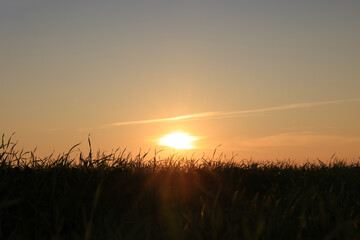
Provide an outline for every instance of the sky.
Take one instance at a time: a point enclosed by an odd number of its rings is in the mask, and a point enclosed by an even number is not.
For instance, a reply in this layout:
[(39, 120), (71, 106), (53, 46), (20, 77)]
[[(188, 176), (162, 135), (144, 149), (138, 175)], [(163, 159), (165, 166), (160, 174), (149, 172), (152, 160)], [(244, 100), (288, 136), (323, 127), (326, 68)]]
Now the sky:
[(340, 158), (355, 160), (360, 157), (360, 28), (360, 1), (310, 0), (298, 1), (286, 0), (218, 0), (173, 1), (169, 0), (96, 1), (92, 0), (0, 0), (0, 100), (1, 104), (0, 131), (8, 136), (15, 132), (13, 139), (18, 141), (18, 146), (30, 151), (36, 147), (39, 154), (64, 152), (78, 142), (85, 151), (89, 133), (95, 149), (110, 151), (119, 147), (135, 153), (141, 150), (164, 148), (158, 145), (158, 139), (167, 134), (178, 131), (187, 133), (196, 138), (196, 153), (210, 153), (219, 145), (218, 151), (228, 154), (237, 154), (237, 159), (271, 160), (291, 159), (297, 161), (319, 158), (326, 162), (335, 153)]

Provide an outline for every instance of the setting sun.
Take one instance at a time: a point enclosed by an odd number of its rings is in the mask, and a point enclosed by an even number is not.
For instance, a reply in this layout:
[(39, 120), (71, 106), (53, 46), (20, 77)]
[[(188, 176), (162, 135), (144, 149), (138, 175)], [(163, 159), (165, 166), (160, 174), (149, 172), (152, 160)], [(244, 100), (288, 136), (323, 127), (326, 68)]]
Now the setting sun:
[(198, 140), (198, 138), (190, 135), (187, 133), (180, 132), (176, 132), (174, 133), (168, 134), (160, 138), (158, 142), (159, 145), (171, 147), (177, 149), (192, 149), (196, 147), (193, 144), (194, 141)]

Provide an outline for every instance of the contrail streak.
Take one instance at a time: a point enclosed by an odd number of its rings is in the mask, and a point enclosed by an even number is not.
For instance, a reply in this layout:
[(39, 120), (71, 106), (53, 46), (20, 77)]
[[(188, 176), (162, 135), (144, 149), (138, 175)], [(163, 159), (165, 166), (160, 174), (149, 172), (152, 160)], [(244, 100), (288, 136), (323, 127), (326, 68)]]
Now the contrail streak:
[(293, 109), (314, 107), (317, 106), (327, 105), (339, 103), (356, 102), (360, 101), (360, 98), (354, 98), (350, 99), (334, 100), (329, 101), (315, 102), (305, 103), (291, 104), (279, 106), (264, 108), (248, 110), (233, 111), (225, 112), (206, 112), (193, 114), (185, 115), (174, 117), (153, 119), (147, 120), (127, 121), (111, 123), (103, 126), (102, 128), (117, 126), (131, 125), (146, 124), (164, 122), (172, 121), (189, 120), (211, 119), (221, 117), (228, 118), (232, 118), (244, 116), (250, 114), (262, 113), (267, 112), (286, 110)]
[(171, 121), (181, 120), (190, 119), (201, 119), (206, 118), (212, 116), (216, 116), (220, 114), (220, 112), (206, 112), (202, 113), (192, 114), (180, 116), (168, 118), (163, 118), (147, 120), (130, 121), (118, 122), (113, 123), (105, 125), (102, 127), (117, 126), (129, 125), (144, 124), (153, 123)]

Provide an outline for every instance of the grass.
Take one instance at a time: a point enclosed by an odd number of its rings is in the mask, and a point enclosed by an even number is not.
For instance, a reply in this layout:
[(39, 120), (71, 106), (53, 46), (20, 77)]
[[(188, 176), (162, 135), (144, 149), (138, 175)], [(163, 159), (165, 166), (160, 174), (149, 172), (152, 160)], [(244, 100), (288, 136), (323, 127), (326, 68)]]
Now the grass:
[(148, 157), (147, 153), (134, 156), (118, 150), (110, 154), (92, 153), (91, 148), (87, 155), (76, 151), (77, 144), (67, 153), (61, 155), (42, 158), (37, 157), (34, 152), (26, 152), (16, 149), (16, 144), (3, 136), (0, 148), (0, 239), (360, 239), (360, 163), (347, 163), (334, 158), (327, 165), (320, 161), (316, 164), (307, 163), (300, 165), (288, 162), (266, 162), (262, 163), (228, 160), (213, 156), (194, 159), (174, 155), (164, 159), (156, 157)]

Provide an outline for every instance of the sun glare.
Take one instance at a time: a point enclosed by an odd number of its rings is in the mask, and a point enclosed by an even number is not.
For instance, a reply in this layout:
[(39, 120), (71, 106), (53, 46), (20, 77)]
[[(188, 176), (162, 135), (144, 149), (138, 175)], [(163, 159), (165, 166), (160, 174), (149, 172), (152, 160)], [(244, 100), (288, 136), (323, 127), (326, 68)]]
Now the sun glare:
[(158, 142), (159, 145), (171, 147), (177, 149), (192, 149), (196, 147), (193, 144), (194, 141), (198, 140), (198, 138), (190, 135), (187, 133), (180, 132), (176, 132), (174, 133), (168, 134), (160, 138)]

